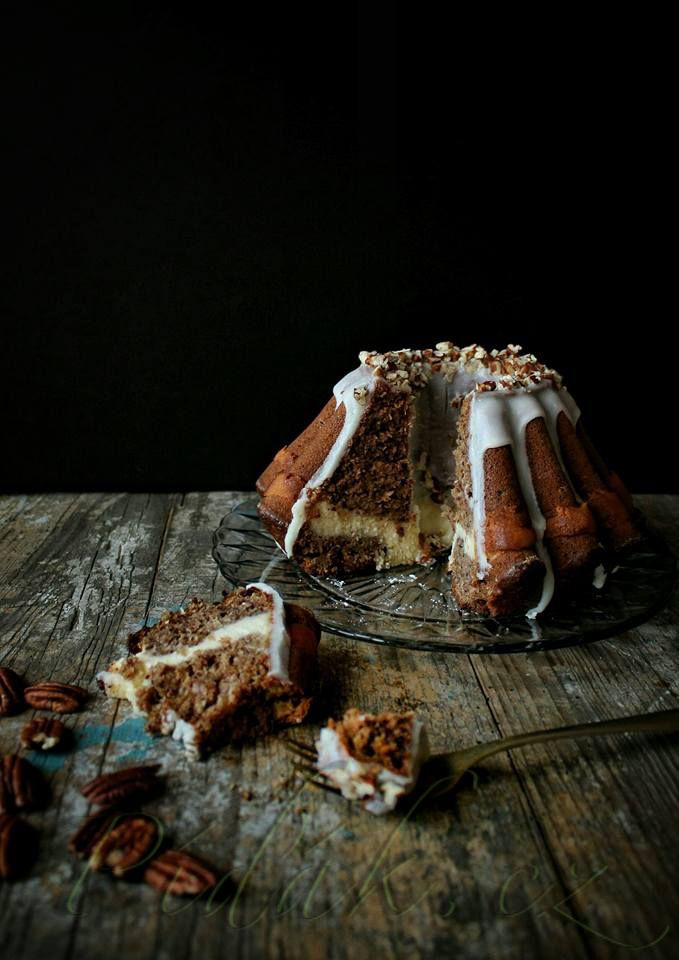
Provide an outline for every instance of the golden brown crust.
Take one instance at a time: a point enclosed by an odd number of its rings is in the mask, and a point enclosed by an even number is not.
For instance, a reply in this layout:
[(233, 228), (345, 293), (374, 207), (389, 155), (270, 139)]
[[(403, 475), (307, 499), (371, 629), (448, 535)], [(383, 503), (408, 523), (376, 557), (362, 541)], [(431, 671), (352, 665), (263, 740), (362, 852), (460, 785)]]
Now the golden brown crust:
[(558, 584), (563, 577), (590, 577), (601, 557), (594, 520), (586, 503), (579, 506), (556, 453), (543, 418), (536, 418), (526, 426), (526, 447), (533, 484), (539, 507), (545, 519), (545, 543), (550, 554)]
[(615, 474), (605, 469), (598, 455), (592, 457), (593, 447), (580, 423), (577, 430), (563, 413), (557, 418), (557, 429), (564, 461), (578, 493), (595, 516), (602, 538), (611, 549), (617, 550), (636, 542), (641, 538), (641, 531), (636, 522), (631, 499)]
[(258, 510), (263, 524), (281, 546), (292, 514), (292, 507), (306, 484), (322, 465), (339, 434), (344, 423), (345, 407), (332, 397), (313, 421), (292, 443), (278, 452), (272, 462), (257, 480), (257, 489), (261, 498)]

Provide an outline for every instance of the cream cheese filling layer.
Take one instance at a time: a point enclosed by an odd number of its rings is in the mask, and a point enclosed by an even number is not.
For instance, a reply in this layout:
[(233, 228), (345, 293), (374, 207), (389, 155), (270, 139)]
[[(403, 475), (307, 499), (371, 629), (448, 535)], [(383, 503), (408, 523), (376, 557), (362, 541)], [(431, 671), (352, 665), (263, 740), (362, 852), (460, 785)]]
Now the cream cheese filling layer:
[(464, 552), (472, 561), (476, 561), (476, 555), (475, 540), (473, 532), (466, 530), (464, 526), (458, 521), (456, 521), (450, 556), (449, 569), (452, 569), (453, 558), (457, 543), (460, 542)]
[(397, 523), (389, 518), (370, 515), (333, 507), (325, 502), (317, 504), (318, 515), (309, 521), (309, 526), (312, 532), (321, 537), (336, 537), (377, 540), (383, 549), (376, 561), (377, 568), (416, 562), (420, 555), (419, 526), (417, 513), (412, 513), (409, 522)]
[[(439, 548), (449, 547), (452, 542), (452, 529), (450, 521), (438, 505), (423, 499), (414, 505), (410, 518), (407, 522), (398, 522), (390, 518), (351, 511), (322, 502), (316, 504), (317, 515), (308, 521), (310, 530), (318, 536), (325, 538), (336, 537), (377, 540), (382, 549), (376, 559), (377, 569), (422, 561), (428, 558), (427, 545)], [(421, 543), (420, 534), (425, 538), (425, 544)]]

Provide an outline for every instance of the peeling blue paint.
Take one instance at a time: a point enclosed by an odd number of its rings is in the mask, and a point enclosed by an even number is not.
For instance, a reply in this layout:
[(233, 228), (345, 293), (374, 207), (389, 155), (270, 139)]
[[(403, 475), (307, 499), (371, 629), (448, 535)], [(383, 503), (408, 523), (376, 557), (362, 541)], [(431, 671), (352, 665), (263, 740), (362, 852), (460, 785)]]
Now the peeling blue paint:
[[(145, 716), (135, 714), (130, 716), (111, 730), (110, 726), (105, 724), (91, 723), (79, 730), (73, 731), (74, 751), (79, 752), (86, 749), (103, 744), (110, 738), (112, 743), (129, 743), (135, 747), (118, 759), (117, 763), (141, 761), (156, 741), (144, 730)], [(55, 772), (63, 767), (70, 752), (58, 753), (37, 753), (31, 755), (31, 761), (47, 774)]]
[(67, 758), (68, 753), (61, 753), (37, 751), (30, 754), (30, 762), (46, 774), (54, 773), (62, 768)]

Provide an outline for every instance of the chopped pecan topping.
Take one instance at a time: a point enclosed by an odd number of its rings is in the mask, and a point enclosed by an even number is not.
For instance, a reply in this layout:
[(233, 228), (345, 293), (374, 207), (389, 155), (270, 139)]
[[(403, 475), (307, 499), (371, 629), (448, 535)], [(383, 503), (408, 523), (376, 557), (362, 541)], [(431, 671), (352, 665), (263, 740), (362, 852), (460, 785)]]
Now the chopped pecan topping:
[(27, 823), (18, 816), (4, 812), (0, 816), (0, 879), (9, 880), (15, 879), (27, 873), (35, 856), (35, 847), (33, 831)]
[(106, 809), (85, 818), (79, 827), (68, 840), (68, 851), (81, 859), (89, 858), (96, 846), (124, 814), (114, 810)]
[(152, 854), (159, 844), (159, 832), (155, 822), (142, 816), (125, 816), (109, 830), (96, 845), (90, 858), (90, 864), (93, 870), (98, 871), (106, 867), (110, 868), (114, 876), (120, 878), (127, 872), (142, 864), (145, 859)]
[(0, 716), (6, 716), (20, 712), (25, 707), (23, 685), (21, 678), (16, 672), (7, 667), (0, 667)]
[(20, 736), (21, 745), (27, 749), (48, 751), (62, 746), (67, 736), (67, 730), (61, 721), (55, 718), (35, 718), (24, 726)]
[(36, 709), (48, 710), (59, 713), (72, 713), (80, 709), (88, 697), (88, 692), (80, 686), (53, 681), (27, 686), (24, 692), (25, 699), (28, 704)]
[(203, 860), (184, 851), (168, 850), (150, 861), (144, 872), (144, 881), (155, 889), (178, 896), (199, 894), (211, 888), (216, 884), (218, 876), (212, 867)]
[(11, 812), (15, 810), (33, 810), (38, 809), (44, 805), (47, 798), (47, 791), (45, 782), (39, 770), (28, 761), (17, 755), (4, 755), (0, 764), (0, 812)]
[(93, 804), (100, 806), (110, 806), (138, 801), (158, 792), (162, 789), (163, 783), (157, 774), (160, 768), (159, 764), (135, 766), (118, 770), (111, 773), (99, 775), (89, 782), (82, 788), (81, 793)]

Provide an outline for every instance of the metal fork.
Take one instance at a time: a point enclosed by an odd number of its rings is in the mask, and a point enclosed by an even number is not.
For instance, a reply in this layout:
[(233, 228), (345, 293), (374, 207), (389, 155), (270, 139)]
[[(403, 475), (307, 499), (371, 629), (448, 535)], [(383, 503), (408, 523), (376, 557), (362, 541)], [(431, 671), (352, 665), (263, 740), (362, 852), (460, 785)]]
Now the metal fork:
[[(416, 792), (420, 797), (438, 797), (453, 790), (469, 770), (490, 756), (508, 749), (560, 739), (629, 732), (641, 732), (659, 734), (679, 731), (679, 708), (664, 711), (522, 733), (447, 753), (433, 755), (423, 764), (418, 781)], [(288, 738), (284, 741), (286, 748), (298, 758), (292, 766), (312, 784), (339, 795), (341, 791), (329, 784), (315, 766), (316, 754), (313, 748), (295, 739)]]

